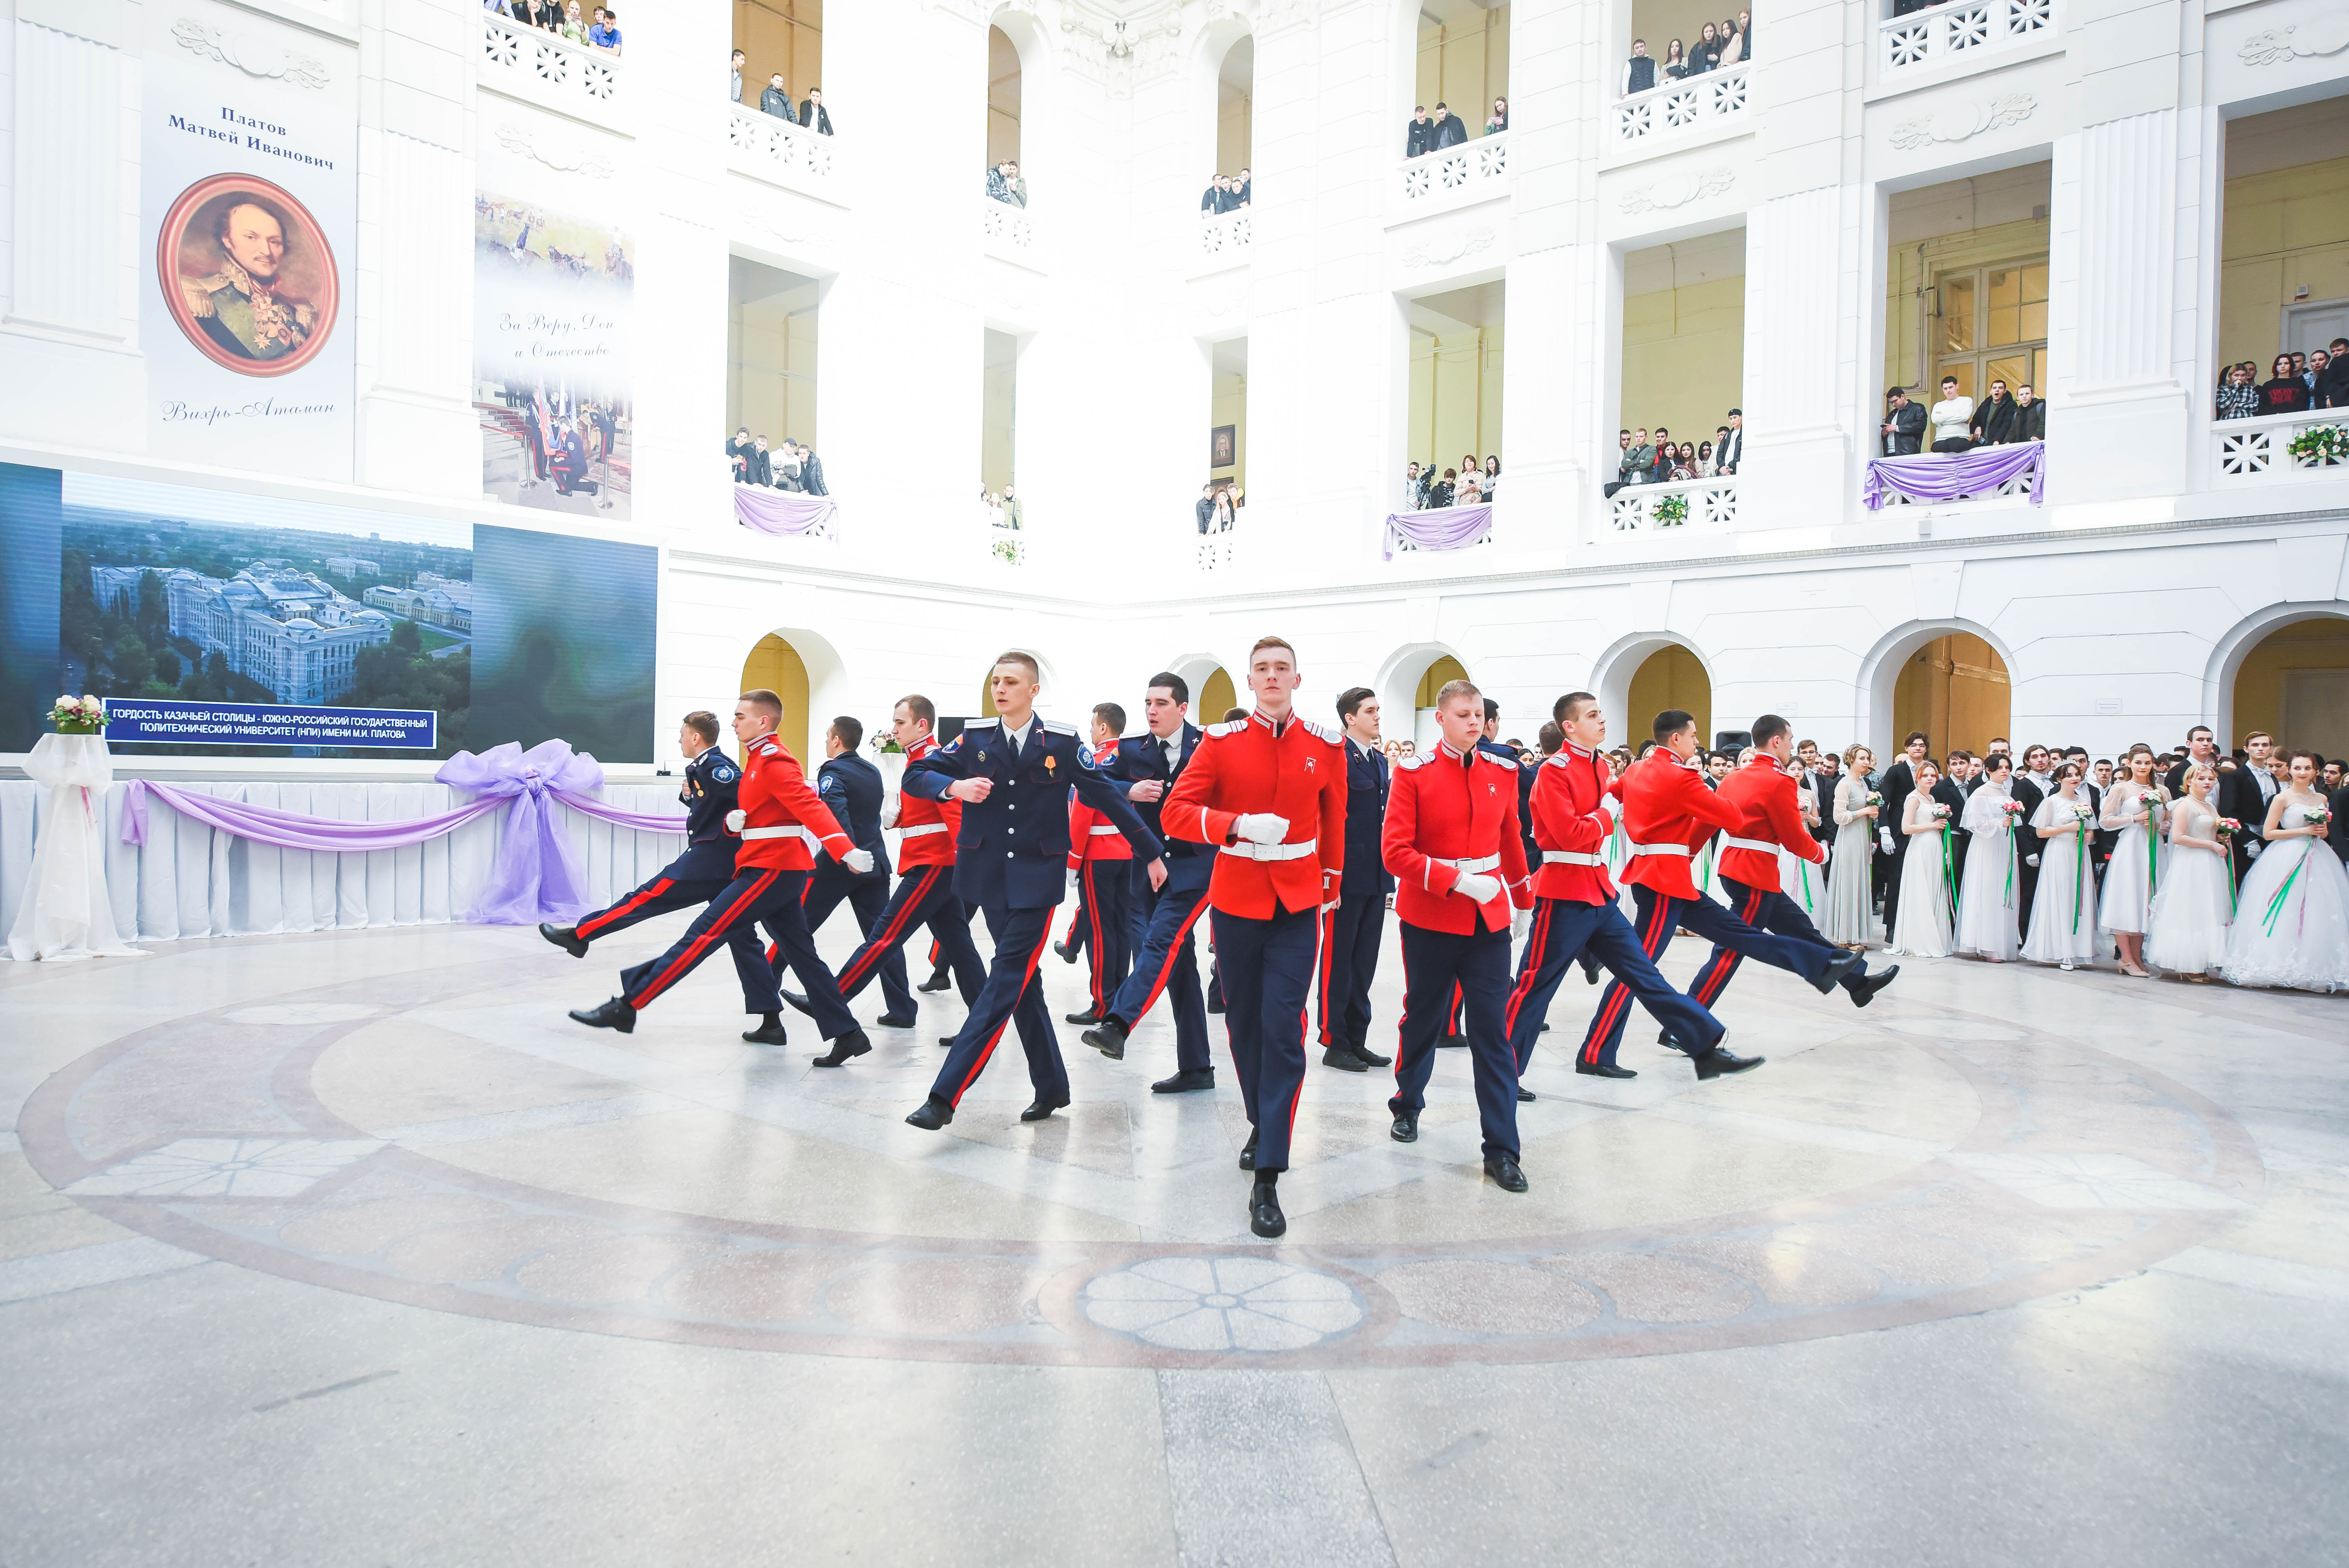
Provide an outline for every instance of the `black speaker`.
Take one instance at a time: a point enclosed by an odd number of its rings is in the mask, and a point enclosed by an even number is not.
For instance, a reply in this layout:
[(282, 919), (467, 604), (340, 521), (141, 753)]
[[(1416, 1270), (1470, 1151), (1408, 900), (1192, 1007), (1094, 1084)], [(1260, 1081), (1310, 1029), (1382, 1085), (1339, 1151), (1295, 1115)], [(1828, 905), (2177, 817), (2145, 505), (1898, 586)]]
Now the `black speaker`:
[(1729, 754), (1733, 758), (1740, 750), (1754, 744), (1754, 738), (1751, 730), (1725, 730), (1716, 732), (1713, 749)]

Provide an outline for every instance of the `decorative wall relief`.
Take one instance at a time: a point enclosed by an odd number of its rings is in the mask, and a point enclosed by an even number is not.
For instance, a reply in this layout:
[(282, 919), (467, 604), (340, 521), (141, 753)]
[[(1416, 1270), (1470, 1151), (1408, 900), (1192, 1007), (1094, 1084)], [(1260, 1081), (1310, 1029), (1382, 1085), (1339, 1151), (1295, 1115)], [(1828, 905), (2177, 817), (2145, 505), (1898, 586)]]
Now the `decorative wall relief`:
[(171, 25), (171, 34), (181, 46), (200, 57), (226, 64), (253, 77), (312, 89), (323, 89), (330, 80), (326, 64), (316, 58), (287, 51), (266, 35), (218, 28), (184, 17)]
[(1949, 106), (1932, 114), (1899, 122), (1890, 132), (1891, 145), (1903, 150), (1914, 150), (1936, 143), (1955, 143), (1985, 132), (2021, 122), (2034, 112), (2037, 99), (2029, 93), (2013, 93), (1992, 99)]
[(1724, 166), (1700, 170), (1686, 170), (1669, 174), (1648, 186), (1625, 192), (1619, 200), (1619, 210), (1626, 215), (1635, 215), (1660, 210), (1670, 210), (1723, 192), (1734, 184), (1735, 173)]
[(2332, 55), (2349, 47), (2349, 11), (2336, 11), (2313, 21), (2261, 32), (2249, 38), (2237, 50), (2240, 58), (2252, 67), (2282, 64), (2293, 58)]
[(1449, 264), (1490, 247), (1496, 239), (1494, 231), (1487, 226), (1468, 230), (1449, 229), (1433, 234), (1403, 251), (1400, 258), (1404, 265), (1412, 267), (1427, 267)]
[(577, 173), (603, 181), (613, 177), (616, 169), (603, 155), (569, 146), (543, 146), (529, 129), (512, 122), (502, 122), (497, 129), (497, 139), (507, 150), (533, 160), (558, 171)]

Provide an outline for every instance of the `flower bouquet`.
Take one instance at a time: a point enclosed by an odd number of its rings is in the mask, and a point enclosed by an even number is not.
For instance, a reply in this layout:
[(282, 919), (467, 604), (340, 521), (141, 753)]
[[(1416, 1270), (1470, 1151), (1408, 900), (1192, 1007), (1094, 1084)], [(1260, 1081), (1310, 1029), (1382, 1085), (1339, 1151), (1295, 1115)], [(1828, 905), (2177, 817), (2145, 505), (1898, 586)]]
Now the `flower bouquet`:
[(2019, 826), (2025, 812), (2025, 808), (2022, 802), (2010, 799), (2002, 803), (1999, 809), (2005, 817), (2010, 826)]
[(99, 697), (90, 695), (77, 697), (60, 695), (48, 717), (58, 735), (97, 735), (101, 733), (106, 723), (104, 705)]
[(2302, 468), (2331, 466), (2349, 459), (2349, 428), (2337, 423), (2313, 427), (2300, 433), (2290, 444), (2288, 450)]
[(1941, 825), (1948, 825), (1952, 816), (1952, 809), (1946, 804), (1936, 802), (1926, 809), (1927, 817), (1930, 821)]
[(1677, 525), (1685, 522), (1688, 515), (1688, 501), (1685, 495), (1677, 493), (1661, 498), (1651, 507), (1651, 518), (1657, 524), (1666, 526)]
[(2329, 823), (2330, 818), (2329, 809), (2323, 807), (2303, 809), (2303, 825), (2311, 827), (2323, 827)]

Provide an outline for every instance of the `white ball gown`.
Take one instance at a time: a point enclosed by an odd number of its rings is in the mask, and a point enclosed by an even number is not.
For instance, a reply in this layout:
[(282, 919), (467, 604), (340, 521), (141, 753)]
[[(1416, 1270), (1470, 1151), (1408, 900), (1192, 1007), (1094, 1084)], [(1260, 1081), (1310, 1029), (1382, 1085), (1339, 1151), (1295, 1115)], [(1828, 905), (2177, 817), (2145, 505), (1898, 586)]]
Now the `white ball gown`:
[[(2219, 970), (2227, 954), (2231, 920), (2230, 875), (2227, 854), (2172, 842), (2162, 864), (2159, 883), (2154, 898), (2145, 947), (2146, 961), (2157, 969), (2185, 974), (2206, 974)], [(2216, 811), (2189, 798), (2176, 802), (2170, 810), (2171, 836), (2216, 842)]]
[[(2221, 974), (2235, 984), (2318, 991), (2349, 990), (2349, 876), (2326, 841), (2305, 836), (2269, 841), (2243, 879)], [(2316, 805), (2294, 802), (2286, 804), (2279, 823), (2287, 828), (2305, 825)], [(2336, 821), (2329, 830), (2343, 830)]]
[[(2093, 809), (2085, 799), (2065, 800), (2059, 792), (2042, 801), (2030, 824), (2033, 829), (2062, 825), (2066, 830), (2053, 839), (2036, 840), (2041, 863), (2028, 933), (2022, 948), (2022, 957), (2033, 962), (2077, 966), (2091, 964), (2106, 944), (2100, 934), (2093, 865)], [(2025, 835), (2026, 852), (2037, 835)]]
[(2029, 852), (2028, 845), (2018, 851), (2014, 824), (2005, 808), (2013, 804), (2011, 787), (1986, 780), (1969, 799), (1961, 823), (1971, 837), (1961, 881), (1954, 951), (2000, 961), (2013, 961), (2020, 953), (2021, 855)]
[[(2105, 875), (2099, 908), (2103, 926), (2109, 933), (2144, 933), (2149, 929), (2151, 907), (2161, 875), (2167, 870), (2161, 834), (2166, 811), (2158, 789), (2141, 789), (2133, 784), (2116, 785), (2106, 793), (2102, 827), (2120, 830)], [(2140, 810), (2147, 813), (2150, 824), (2138, 824), (2132, 820)]]
[[(1907, 851), (1902, 861), (1898, 907), (1888, 953), (1927, 957), (1950, 956), (1954, 949), (1954, 921), (1950, 894), (1950, 851), (1945, 830), (1909, 835)], [(1940, 804), (1921, 789), (1913, 792), (1904, 806), (1904, 829), (1917, 826), (1927, 820), (1926, 813)]]
[(1870, 789), (1864, 778), (1847, 775), (1836, 785), (1833, 817), (1837, 826), (1826, 871), (1824, 917), (1816, 923), (1826, 940), (1837, 944), (1862, 944), (1873, 942), (1878, 934), (1873, 914), (1870, 876), (1875, 820), (1852, 814), (1865, 808)]

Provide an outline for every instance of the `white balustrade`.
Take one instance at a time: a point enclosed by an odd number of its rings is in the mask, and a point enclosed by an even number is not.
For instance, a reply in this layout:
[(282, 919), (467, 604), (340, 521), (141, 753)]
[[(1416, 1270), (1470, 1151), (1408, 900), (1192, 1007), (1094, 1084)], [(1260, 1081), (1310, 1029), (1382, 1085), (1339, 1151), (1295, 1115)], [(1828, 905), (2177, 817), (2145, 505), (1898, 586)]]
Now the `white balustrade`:
[(1734, 526), (1738, 509), (1738, 481), (1734, 475), (1692, 480), (1626, 486), (1609, 500), (1609, 521), (1613, 532), (1681, 531), (1705, 532), (1727, 531)]
[(1397, 167), (1401, 199), (1407, 204), (1428, 203), (1459, 191), (1474, 191), (1478, 198), (1503, 193), (1508, 170), (1509, 135), (1506, 131), (1469, 140), (1440, 150), (1402, 160)]
[(620, 56), (572, 41), (542, 29), (522, 26), (494, 15), (483, 15), (482, 46), (477, 57), (480, 85), (587, 119), (605, 121), (618, 100), (622, 65)]
[(1615, 138), (1619, 145), (1647, 142), (1694, 129), (1718, 127), (1746, 116), (1749, 64), (1740, 64), (1664, 84), (1619, 100), (1614, 110)]
[(2054, 25), (2054, 0), (1951, 0), (1947, 3), (1889, 18), (1879, 26), (1879, 71), (1884, 77), (2001, 53), (2048, 34)]
[(1252, 244), (1252, 211), (1247, 208), (1207, 217), (1201, 224), (1202, 250), (1208, 256), (1232, 256), (1236, 253), (1247, 253)]
[[(2212, 484), (2221, 488), (2323, 478), (2349, 478), (2349, 410), (2323, 411), (2214, 421), (2210, 428), (2213, 449)], [(2301, 453), (2292, 451), (2295, 442), (2302, 447)]]
[(982, 198), (982, 235), (988, 247), (1023, 252), (1032, 249), (1034, 242), (1034, 224), (1025, 209), (988, 198)]
[(1198, 537), (1194, 560), (1195, 569), (1200, 572), (1216, 572), (1231, 570), (1235, 562), (1235, 535), (1229, 529), (1207, 533)]
[(740, 156), (738, 160), (750, 172), (809, 178), (817, 182), (828, 182), (833, 171), (833, 139), (786, 119), (737, 104), (731, 104), (729, 129), (730, 148)]

